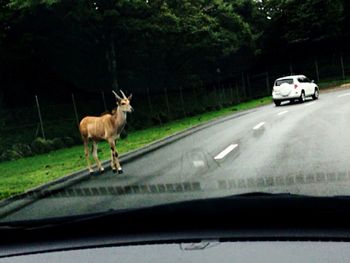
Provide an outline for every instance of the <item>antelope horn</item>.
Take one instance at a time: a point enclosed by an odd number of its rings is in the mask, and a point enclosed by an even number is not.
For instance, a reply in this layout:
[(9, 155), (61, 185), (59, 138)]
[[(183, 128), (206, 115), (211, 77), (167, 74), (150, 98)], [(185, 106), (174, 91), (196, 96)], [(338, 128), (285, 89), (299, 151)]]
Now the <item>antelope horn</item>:
[(124, 99), (128, 99), (127, 98), (123, 92), (124, 91), (120, 90), (121, 94), (123, 95)]
[(112, 92), (118, 100), (121, 100), (122, 99), (113, 89)]

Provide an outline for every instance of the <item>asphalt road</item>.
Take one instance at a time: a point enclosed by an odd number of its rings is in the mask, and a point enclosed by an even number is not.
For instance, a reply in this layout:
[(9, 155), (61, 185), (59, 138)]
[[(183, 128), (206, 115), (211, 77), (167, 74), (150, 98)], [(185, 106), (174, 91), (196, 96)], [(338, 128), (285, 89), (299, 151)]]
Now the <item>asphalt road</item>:
[(10, 215), (2, 220), (15, 220), (45, 218), (74, 215), (107, 211), (113, 209), (135, 208), (185, 200), (254, 192), (290, 193), (312, 195), (350, 195), (350, 90), (342, 90), (334, 92), (321, 94), (320, 99), (316, 101), (309, 100), (302, 104), (285, 104), (277, 108), (272, 104), (248, 111), (244, 114), (201, 130), (146, 155), (123, 166), (125, 173), (118, 175), (108, 172), (90, 178), (59, 193), (37, 201)]

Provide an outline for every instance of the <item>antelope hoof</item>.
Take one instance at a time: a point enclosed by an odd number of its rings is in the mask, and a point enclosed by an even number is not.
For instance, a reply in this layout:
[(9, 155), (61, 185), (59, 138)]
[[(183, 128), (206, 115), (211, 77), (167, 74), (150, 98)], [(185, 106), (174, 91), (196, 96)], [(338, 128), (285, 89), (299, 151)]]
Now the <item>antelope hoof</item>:
[(112, 169), (113, 173), (116, 173), (118, 171), (116, 169)]
[(118, 168), (118, 174), (123, 174), (123, 172), (122, 168)]
[(89, 169), (89, 173), (91, 176), (94, 172), (94, 170), (93, 169)]
[(103, 174), (104, 172), (104, 168), (102, 166), (100, 169), (100, 174)]

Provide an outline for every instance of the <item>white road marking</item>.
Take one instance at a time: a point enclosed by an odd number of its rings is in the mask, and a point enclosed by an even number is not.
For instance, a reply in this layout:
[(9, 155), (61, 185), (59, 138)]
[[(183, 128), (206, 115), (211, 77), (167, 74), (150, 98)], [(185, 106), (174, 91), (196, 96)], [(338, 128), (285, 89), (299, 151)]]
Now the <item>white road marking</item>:
[(288, 113), (288, 110), (280, 112), (277, 114), (280, 116), (284, 114)]
[(338, 95), (338, 98), (348, 96), (350, 96), (350, 93), (346, 93), (344, 94)]
[(305, 104), (305, 107), (310, 106), (315, 104), (317, 102), (313, 102)]
[(222, 159), (233, 150), (239, 145), (237, 144), (232, 144), (230, 145), (216, 156), (214, 158), (215, 160), (219, 160)]
[(262, 122), (253, 127), (253, 130), (257, 130), (261, 128), (265, 123), (266, 122)]
[(201, 167), (205, 166), (205, 165), (204, 161), (200, 160), (194, 160), (193, 163), (194, 166), (197, 167)]

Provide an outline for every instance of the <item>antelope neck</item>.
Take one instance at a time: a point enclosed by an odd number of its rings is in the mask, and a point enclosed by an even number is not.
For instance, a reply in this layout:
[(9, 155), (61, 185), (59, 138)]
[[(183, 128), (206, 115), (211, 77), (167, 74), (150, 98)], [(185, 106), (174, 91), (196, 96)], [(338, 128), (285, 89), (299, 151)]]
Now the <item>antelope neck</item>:
[(114, 114), (115, 120), (119, 120), (119, 122), (126, 122), (127, 116), (126, 112), (123, 112), (119, 106), (118, 105), (116, 112), (115, 116)]

